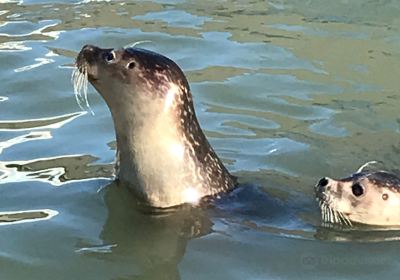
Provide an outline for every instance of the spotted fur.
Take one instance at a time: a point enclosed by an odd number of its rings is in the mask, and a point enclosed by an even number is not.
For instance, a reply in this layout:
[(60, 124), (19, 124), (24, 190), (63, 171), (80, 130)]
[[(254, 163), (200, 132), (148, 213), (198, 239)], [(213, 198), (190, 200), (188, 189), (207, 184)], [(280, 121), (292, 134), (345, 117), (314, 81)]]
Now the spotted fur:
[(229, 173), (208, 142), (196, 118), (191, 91), (185, 75), (176, 63), (164, 56), (141, 48), (129, 48), (117, 50), (100, 48), (93, 46), (85, 46), (78, 55), (76, 65), (79, 70), (85, 69), (89, 81), (105, 100), (111, 112), (116, 130), (118, 163), (116, 170), (119, 180), (130, 187), (150, 204), (157, 207), (169, 207), (188, 202), (206, 196), (213, 196), (232, 189), (236, 184), (236, 178)]
[(320, 206), (323, 221), (326, 223), (335, 223), (349, 225), (356, 223), (383, 226), (400, 226), (400, 178), (394, 174), (384, 171), (366, 172), (362, 171), (345, 178), (337, 180), (326, 177), (321, 179), (315, 188), (317, 200)]

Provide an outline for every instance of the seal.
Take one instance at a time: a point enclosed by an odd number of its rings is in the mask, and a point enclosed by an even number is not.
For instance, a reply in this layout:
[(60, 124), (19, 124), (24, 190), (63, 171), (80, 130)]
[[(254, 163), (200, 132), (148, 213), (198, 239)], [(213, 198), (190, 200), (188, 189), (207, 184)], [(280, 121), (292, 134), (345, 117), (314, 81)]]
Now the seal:
[(320, 179), (315, 187), (316, 197), (320, 206), (323, 222), (350, 226), (354, 223), (381, 226), (400, 226), (400, 178), (394, 174), (384, 171), (362, 171), (361, 167), (356, 173), (348, 177), (337, 180), (326, 177)]
[(189, 84), (183, 72), (175, 62), (164, 56), (154, 52), (136, 47), (121, 49), (104, 49), (90, 45), (85, 45), (77, 56), (76, 63), (79, 81), (83, 75), (101, 95), (110, 109), (115, 128), (117, 147), (116, 175), (119, 181), (131, 187), (137, 195), (155, 207), (165, 208), (187, 203), (197, 203), (201, 197), (213, 196), (234, 189), (237, 179), (229, 173), (208, 142), (197, 120)]

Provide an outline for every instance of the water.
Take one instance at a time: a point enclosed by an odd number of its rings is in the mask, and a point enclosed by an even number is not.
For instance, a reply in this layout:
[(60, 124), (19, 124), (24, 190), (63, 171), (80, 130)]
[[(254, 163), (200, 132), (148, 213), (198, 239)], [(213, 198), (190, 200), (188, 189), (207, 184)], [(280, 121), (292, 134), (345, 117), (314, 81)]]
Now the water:
[[(320, 227), (320, 218), (313, 192), (313, 185), (322, 176), (341, 177), (350, 174), (368, 160), (383, 161), (386, 169), (398, 169), (399, 136), (400, 42), (400, 6), (397, 1), (295, 1), (291, 0), (259, 1), (12, 1), (2, 0), (0, 6), (0, 279), (353, 279), (397, 279), (400, 271), (398, 231), (347, 231)], [(114, 132), (108, 108), (93, 88), (89, 88), (89, 101), (95, 116), (81, 111), (74, 98), (70, 78), (75, 54), (86, 43), (110, 47), (121, 47), (138, 41), (152, 41), (141, 46), (168, 55), (183, 68), (191, 84), (199, 120), (211, 143), (231, 171), (240, 178), (243, 187), (209, 207), (182, 209), (178, 212), (151, 214), (146, 209), (138, 209), (136, 201), (110, 180), (115, 152)]]

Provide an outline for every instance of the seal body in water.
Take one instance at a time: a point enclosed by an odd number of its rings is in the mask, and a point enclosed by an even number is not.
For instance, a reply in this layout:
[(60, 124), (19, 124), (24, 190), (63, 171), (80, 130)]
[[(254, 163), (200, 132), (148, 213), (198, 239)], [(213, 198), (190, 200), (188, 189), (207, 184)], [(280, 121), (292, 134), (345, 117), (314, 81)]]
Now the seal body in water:
[(366, 172), (360, 171), (346, 178), (337, 180), (326, 177), (322, 178), (318, 183), (315, 188), (317, 200), (321, 209), (323, 222), (341, 224), (350, 226), (354, 223), (382, 226), (400, 226), (400, 178), (393, 174), (383, 171)]
[(84, 75), (105, 100), (111, 112), (115, 128), (117, 145), (117, 162), (116, 175), (121, 182), (132, 187), (138, 195), (155, 207), (169, 207), (185, 203), (197, 202), (201, 197), (214, 195), (232, 189), (236, 183), (235, 177), (231, 176), (210, 145), (202, 131), (196, 117), (189, 85), (182, 71), (175, 62), (162, 55), (140, 48), (112, 49), (102, 49), (95, 46), (85, 45), (77, 56), (76, 65), (80, 73)]

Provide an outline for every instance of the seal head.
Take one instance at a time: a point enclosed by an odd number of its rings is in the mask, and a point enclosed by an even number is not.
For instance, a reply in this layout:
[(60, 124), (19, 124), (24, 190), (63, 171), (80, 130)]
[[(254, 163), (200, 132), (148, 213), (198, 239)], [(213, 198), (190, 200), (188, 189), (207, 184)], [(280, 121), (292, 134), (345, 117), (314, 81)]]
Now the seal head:
[(89, 81), (105, 100), (111, 112), (116, 132), (117, 150), (117, 163), (116, 174), (121, 182), (131, 186), (137, 194), (156, 207), (168, 207), (188, 202), (197, 202), (201, 197), (214, 195), (232, 189), (236, 183), (235, 177), (231, 176), (213, 150), (202, 131), (196, 117), (189, 85), (184, 74), (177, 64), (165, 56), (141, 48), (111, 49), (103, 49), (86, 44), (78, 55), (76, 63), (78, 70), (88, 76)]
[(323, 222), (350, 225), (356, 223), (383, 226), (396, 226), (400, 225), (400, 178), (393, 174), (383, 171), (377, 171), (375, 172), (362, 172), (356, 173), (349, 177), (337, 180), (326, 177), (322, 178), (315, 187), (316, 197), (321, 209)]

